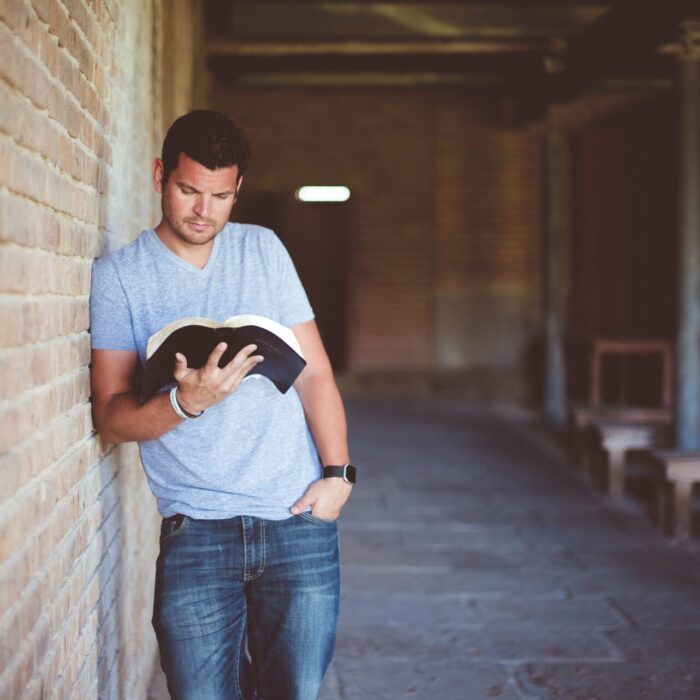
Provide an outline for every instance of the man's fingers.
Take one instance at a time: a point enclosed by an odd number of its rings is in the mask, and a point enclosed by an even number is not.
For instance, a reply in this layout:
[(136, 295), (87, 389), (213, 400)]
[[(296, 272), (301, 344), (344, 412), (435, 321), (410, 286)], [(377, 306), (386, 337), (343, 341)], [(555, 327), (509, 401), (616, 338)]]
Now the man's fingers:
[[(246, 375), (258, 364), (263, 361), (264, 357), (256, 355), (247, 358), (239, 368), (233, 368), (232, 373), (222, 385), (221, 389), (227, 392), (230, 392), (237, 388), (237, 387)], [(229, 364), (225, 367), (228, 368)]]
[(239, 371), (252, 354), (257, 348), (256, 344), (251, 344), (242, 348), (222, 369), (226, 375), (231, 375)]
[(227, 344), (224, 342), (218, 344), (214, 349), (209, 356), (205, 365), (206, 369), (214, 369), (218, 367), (219, 361), (223, 355), (227, 348)]
[(187, 373), (187, 361), (185, 356), (180, 353), (175, 353), (175, 365), (173, 371), (173, 376), (178, 382), (185, 377)]
[(264, 360), (263, 356), (256, 355), (250, 357), (245, 361), (241, 367), (241, 371), (242, 377), (246, 376), (254, 367)]
[(315, 497), (308, 491), (291, 507), (291, 512), (296, 515), (306, 510), (307, 508), (312, 506), (315, 501)]

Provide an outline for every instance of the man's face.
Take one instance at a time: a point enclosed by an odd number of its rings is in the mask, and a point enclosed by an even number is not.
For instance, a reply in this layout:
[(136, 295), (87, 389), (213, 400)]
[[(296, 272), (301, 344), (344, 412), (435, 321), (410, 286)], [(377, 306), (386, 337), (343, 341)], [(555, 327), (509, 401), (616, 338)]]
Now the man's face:
[(238, 178), (238, 165), (210, 170), (187, 156), (181, 152), (177, 168), (171, 172), (166, 183), (162, 183), (163, 165), (160, 159), (155, 160), (153, 166), (153, 176), (156, 190), (162, 194), (163, 223), (166, 233), (192, 245), (205, 245), (219, 233), (227, 222), (242, 180)]

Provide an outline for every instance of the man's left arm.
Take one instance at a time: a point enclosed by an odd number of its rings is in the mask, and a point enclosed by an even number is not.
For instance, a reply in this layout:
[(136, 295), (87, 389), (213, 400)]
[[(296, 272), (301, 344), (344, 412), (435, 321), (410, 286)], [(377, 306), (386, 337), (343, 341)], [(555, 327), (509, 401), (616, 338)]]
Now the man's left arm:
[[(349, 458), (346, 418), (340, 394), (336, 385), (331, 365), (314, 320), (292, 327), (301, 346), (307, 365), (295, 383), (303, 406), (309, 427), (324, 466), (348, 464)], [(311, 507), (314, 515), (331, 521), (338, 517), (342, 508), (349, 497), (352, 487), (340, 477), (331, 477), (313, 482), (302, 497), (295, 503), (291, 510), (295, 515)]]

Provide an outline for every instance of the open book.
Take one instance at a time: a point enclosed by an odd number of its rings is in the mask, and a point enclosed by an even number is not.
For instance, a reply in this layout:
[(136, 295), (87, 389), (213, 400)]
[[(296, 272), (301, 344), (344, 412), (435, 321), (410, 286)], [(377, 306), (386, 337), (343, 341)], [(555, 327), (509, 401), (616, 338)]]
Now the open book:
[(186, 356), (188, 367), (197, 369), (203, 366), (218, 343), (226, 342), (228, 346), (218, 365), (223, 368), (245, 345), (256, 344), (257, 350), (252, 354), (264, 356), (264, 361), (256, 365), (248, 375), (259, 374), (271, 380), (281, 393), (286, 393), (306, 365), (300, 345), (290, 329), (268, 318), (255, 315), (239, 315), (228, 318), (223, 324), (203, 317), (189, 317), (174, 321), (152, 335), (147, 342), (146, 360), (141, 377), (139, 401), (142, 405), (165, 385), (175, 382), (173, 372), (176, 351)]

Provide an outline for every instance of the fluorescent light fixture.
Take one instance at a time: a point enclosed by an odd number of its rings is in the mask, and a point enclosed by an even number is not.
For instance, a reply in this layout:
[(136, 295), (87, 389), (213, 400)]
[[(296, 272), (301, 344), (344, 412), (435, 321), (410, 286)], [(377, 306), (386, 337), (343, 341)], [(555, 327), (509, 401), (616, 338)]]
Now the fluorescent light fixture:
[(295, 195), (298, 200), (304, 202), (346, 202), (350, 197), (350, 189), (344, 186), (304, 186), (297, 189)]

